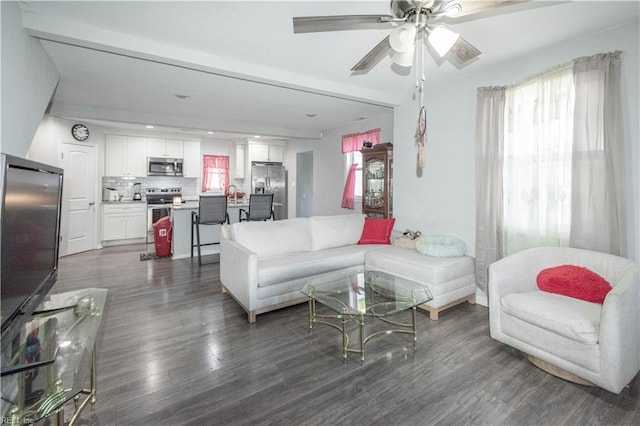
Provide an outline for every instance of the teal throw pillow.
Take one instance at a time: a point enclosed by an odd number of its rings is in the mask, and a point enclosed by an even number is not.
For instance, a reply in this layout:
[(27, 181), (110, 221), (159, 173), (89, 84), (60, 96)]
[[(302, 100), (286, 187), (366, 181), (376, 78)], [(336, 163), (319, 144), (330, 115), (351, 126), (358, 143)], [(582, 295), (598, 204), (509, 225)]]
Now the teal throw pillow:
[(416, 240), (416, 250), (424, 255), (439, 257), (457, 257), (465, 255), (466, 251), (466, 244), (460, 239), (454, 236), (444, 235), (428, 235), (426, 236), (422, 236)]

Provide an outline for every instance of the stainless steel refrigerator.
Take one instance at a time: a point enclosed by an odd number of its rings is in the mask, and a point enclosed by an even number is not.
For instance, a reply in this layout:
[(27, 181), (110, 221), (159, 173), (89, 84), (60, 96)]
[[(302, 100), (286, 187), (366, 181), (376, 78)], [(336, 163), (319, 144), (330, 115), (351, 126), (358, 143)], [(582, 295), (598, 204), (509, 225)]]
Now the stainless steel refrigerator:
[(288, 197), (287, 184), (287, 170), (281, 163), (263, 162), (252, 162), (251, 175), (251, 193), (274, 193), (274, 212), (276, 220), (288, 219), (288, 210), (287, 201)]

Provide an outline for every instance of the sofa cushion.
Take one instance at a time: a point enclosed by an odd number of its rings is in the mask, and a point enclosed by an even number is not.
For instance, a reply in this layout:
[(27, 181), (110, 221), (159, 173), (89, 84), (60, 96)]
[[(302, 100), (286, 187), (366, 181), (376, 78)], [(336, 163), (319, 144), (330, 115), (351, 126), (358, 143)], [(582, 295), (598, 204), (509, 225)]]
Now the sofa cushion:
[(448, 258), (442, 258), (423, 255), (414, 250), (392, 246), (387, 246), (367, 253), (365, 263), (366, 267), (377, 269), (411, 280), (431, 284), (438, 284), (448, 282), (466, 276), (473, 276), (475, 272), (474, 258), (467, 256)]
[(260, 222), (239, 222), (231, 225), (231, 233), (232, 239), (258, 255), (259, 258), (280, 256), (285, 254), (309, 251), (312, 249), (307, 218), (293, 218), (284, 220)]
[(258, 286), (263, 287), (304, 277), (309, 277), (358, 265), (363, 265), (366, 252), (380, 246), (370, 245), (350, 245), (321, 251), (292, 253), (288, 255), (258, 260)]
[(607, 294), (611, 289), (611, 285), (602, 277), (594, 272), (584, 267), (573, 265), (563, 265), (544, 269), (537, 276), (537, 285), (543, 291), (554, 293), (576, 298), (590, 302), (602, 304)]
[(361, 236), (358, 244), (362, 245), (367, 244), (391, 244), (390, 238), (395, 222), (395, 218), (387, 219), (367, 218), (366, 216)]
[(361, 236), (364, 225), (365, 214), (348, 214), (346, 215), (324, 216), (315, 216), (308, 219), (309, 221), (311, 236), (311, 245), (313, 251), (344, 246), (357, 244)]
[(506, 294), (500, 301), (502, 310), (506, 313), (525, 322), (529, 323), (577, 342), (588, 344), (597, 344), (598, 340), (601, 306), (596, 304), (569, 297), (536, 290), (531, 292)]

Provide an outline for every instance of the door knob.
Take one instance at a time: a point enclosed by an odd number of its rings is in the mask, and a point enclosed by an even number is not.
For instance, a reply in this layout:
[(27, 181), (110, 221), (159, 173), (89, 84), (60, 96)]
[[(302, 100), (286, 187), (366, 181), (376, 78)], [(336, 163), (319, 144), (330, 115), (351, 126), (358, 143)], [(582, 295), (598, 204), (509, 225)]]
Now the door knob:
[(95, 205), (95, 202), (91, 202), (90, 201), (89, 206), (91, 206)]

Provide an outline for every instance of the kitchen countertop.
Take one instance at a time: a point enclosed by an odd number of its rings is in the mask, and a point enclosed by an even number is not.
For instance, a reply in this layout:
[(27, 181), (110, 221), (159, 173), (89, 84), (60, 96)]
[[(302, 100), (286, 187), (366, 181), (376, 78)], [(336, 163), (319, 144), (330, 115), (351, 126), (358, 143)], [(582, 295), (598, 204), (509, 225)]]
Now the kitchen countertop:
[(115, 205), (122, 204), (146, 204), (146, 200), (124, 200), (120, 201), (102, 201), (102, 204), (117, 204)]
[[(182, 210), (191, 209), (197, 209), (199, 205), (199, 201), (187, 201), (186, 203), (184, 200), (181, 206), (175, 206), (170, 204), (171, 207), (175, 210), (179, 210), (184, 209)], [(245, 208), (249, 206), (249, 203), (241, 203), (235, 204), (231, 202), (227, 203), (227, 208)]]

